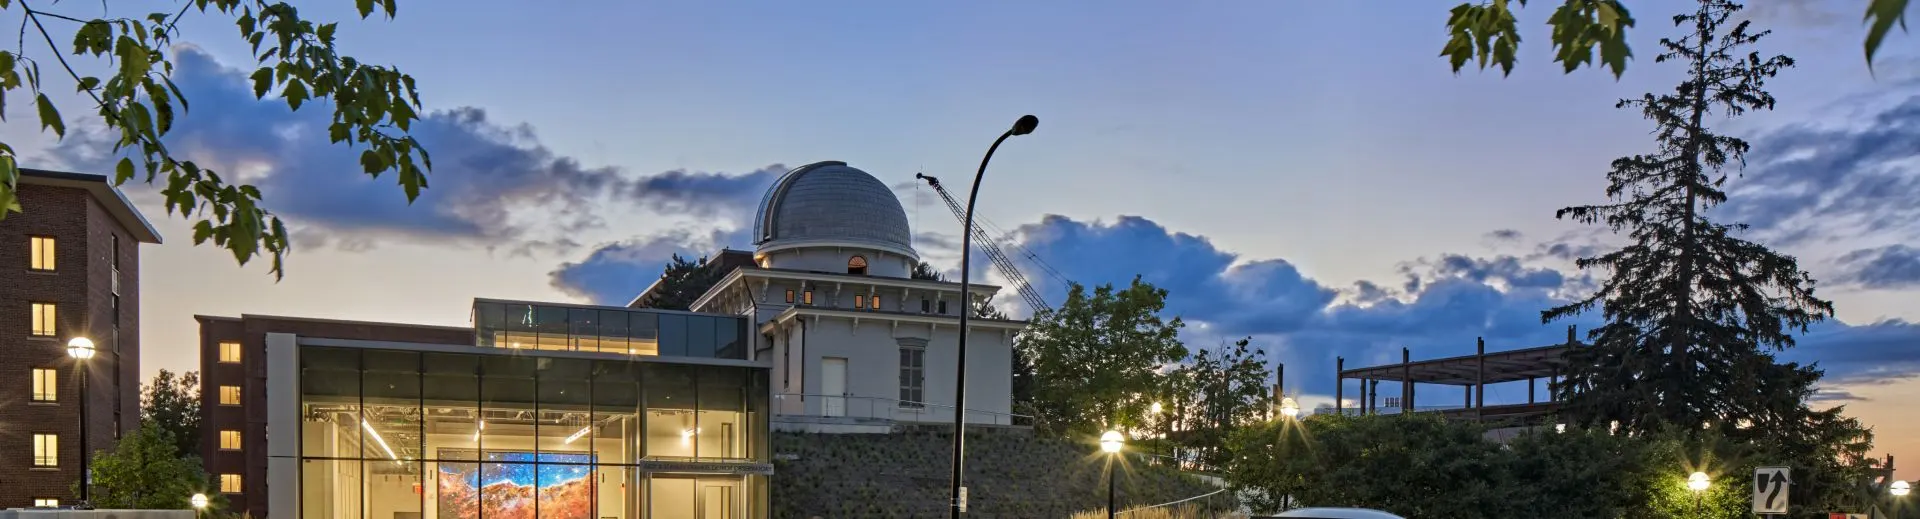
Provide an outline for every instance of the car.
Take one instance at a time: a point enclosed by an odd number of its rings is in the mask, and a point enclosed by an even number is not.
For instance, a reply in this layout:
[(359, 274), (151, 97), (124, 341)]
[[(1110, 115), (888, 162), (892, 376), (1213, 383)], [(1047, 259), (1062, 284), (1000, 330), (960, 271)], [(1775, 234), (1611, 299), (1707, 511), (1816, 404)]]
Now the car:
[(1303, 508), (1286, 511), (1276, 516), (1274, 518), (1311, 519), (1406, 519), (1402, 517), (1386, 512), (1376, 510), (1355, 508)]

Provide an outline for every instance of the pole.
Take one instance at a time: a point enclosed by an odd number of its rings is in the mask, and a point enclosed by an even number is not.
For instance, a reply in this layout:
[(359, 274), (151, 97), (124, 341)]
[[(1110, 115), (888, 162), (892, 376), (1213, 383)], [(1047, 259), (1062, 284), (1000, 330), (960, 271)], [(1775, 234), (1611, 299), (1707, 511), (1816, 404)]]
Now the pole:
[(80, 440), (80, 482), (79, 495), (81, 503), (86, 503), (89, 499), (90, 475), (89, 471), (88, 434), (88, 411), (87, 364), (84, 359), (76, 359), (76, 363), (79, 370), (79, 398), (80, 420), (79, 428)]
[(1027, 115), (1019, 119), (1014, 126), (997, 138), (984, 155), (971, 185), (963, 222), (960, 295), (962, 306), (958, 322), (956, 390), (954, 412), (954, 432), (950, 494), (950, 517), (957, 519), (963, 515), (961, 504), (964, 468), (964, 428), (967, 344), (969, 333), (969, 316), (974, 310), (970, 292), (970, 264), (972, 231), (974, 223), (974, 208), (985, 171), (998, 146), (1011, 136), (1029, 133), (1037, 126), (1037, 118)]
[(1115, 519), (1117, 515), (1115, 492), (1115, 480), (1113, 472), (1113, 467), (1115, 463), (1116, 454), (1110, 454), (1107, 461), (1106, 474), (1108, 482), (1108, 502), (1107, 507), (1109, 519)]

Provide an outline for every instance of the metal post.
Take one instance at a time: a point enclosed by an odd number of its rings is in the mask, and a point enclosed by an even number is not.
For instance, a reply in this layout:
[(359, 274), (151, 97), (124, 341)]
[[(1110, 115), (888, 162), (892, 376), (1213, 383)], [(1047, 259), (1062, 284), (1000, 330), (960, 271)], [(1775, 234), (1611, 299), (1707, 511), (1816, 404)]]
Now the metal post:
[(86, 503), (90, 497), (90, 482), (88, 432), (88, 389), (87, 362), (83, 359), (77, 359), (77, 364), (79, 371), (79, 398), (80, 422), (79, 426), (80, 442), (80, 476), (79, 495), (81, 503)]
[(1115, 519), (1117, 515), (1115, 492), (1116, 487), (1113, 467), (1116, 462), (1117, 457), (1117, 453), (1108, 455), (1106, 475), (1108, 480), (1108, 502), (1107, 506), (1109, 519)]
[[(1336, 357), (1336, 415), (1344, 415), (1343, 393), (1344, 387), (1344, 357)], [(1361, 382), (1363, 400), (1360, 406), (1364, 415), (1365, 401), (1364, 403), (1365, 389), (1365, 381), (1363, 378)]]
[(1535, 392), (1535, 388), (1537, 385), (1537, 377), (1528, 377), (1529, 384), (1528, 391), (1528, 403), (1532, 404), (1536, 403)]
[(1411, 377), (1410, 360), (1410, 350), (1403, 346), (1402, 377), (1402, 400), (1400, 409), (1403, 414), (1410, 414), (1414, 408), (1414, 393), (1413, 382)]
[(955, 398), (951, 486), (949, 508), (953, 519), (963, 516), (961, 498), (963, 485), (964, 463), (964, 427), (967, 341), (970, 332), (968, 323), (970, 314), (974, 311), (973, 302), (970, 296), (970, 262), (972, 233), (974, 222), (974, 208), (985, 171), (997, 147), (1011, 136), (1029, 133), (1039, 124), (1036, 118), (1030, 114), (1020, 118), (1014, 125), (995, 140), (983, 157), (971, 186), (965, 212), (962, 233), (961, 283), (959, 288), (961, 305), (958, 323), (956, 391)]
[(1476, 377), (1476, 392), (1477, 396), (1474, 407), (1476, 408), (1476, 417), (1483, 416), (1484, 402), (1485, 372), (1485, 354), (1486, 356), (1484, 338), (1477, 338)]

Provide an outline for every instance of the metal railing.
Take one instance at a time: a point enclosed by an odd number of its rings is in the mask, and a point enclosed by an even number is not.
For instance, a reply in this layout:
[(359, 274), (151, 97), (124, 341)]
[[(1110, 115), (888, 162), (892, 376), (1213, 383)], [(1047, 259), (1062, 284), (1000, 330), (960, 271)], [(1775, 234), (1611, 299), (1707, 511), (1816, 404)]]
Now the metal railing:
[[(838, 417), (885, 420), (897, 422), (951, 424), (955, 406), (866, 396), (786, 393), (774, 394), (774, 412), (778, 414), (823, 417)], [(967, 423), (1010, 426), (1032, 426), (1033, 416), (974, 409), (967, 409)]]

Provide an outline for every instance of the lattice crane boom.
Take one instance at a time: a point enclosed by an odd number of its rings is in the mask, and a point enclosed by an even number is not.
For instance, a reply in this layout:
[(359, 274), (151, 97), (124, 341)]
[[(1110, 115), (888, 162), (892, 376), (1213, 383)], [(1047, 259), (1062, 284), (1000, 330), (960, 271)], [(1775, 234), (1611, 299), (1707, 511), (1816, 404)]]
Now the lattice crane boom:
[[(1016, 266), (999, 247), (996, 241), (977, 225), (967, 229), (996, 268), (1013, 284), (1016, 292), (1033, 312), (1052, 311), (1051, 307)], [(964, 207), (944, 189), (937, 177), (917, 173), (916, 178), (926, 181), (939, 195), (957, 218), (965, 225), (966, 212)]]

